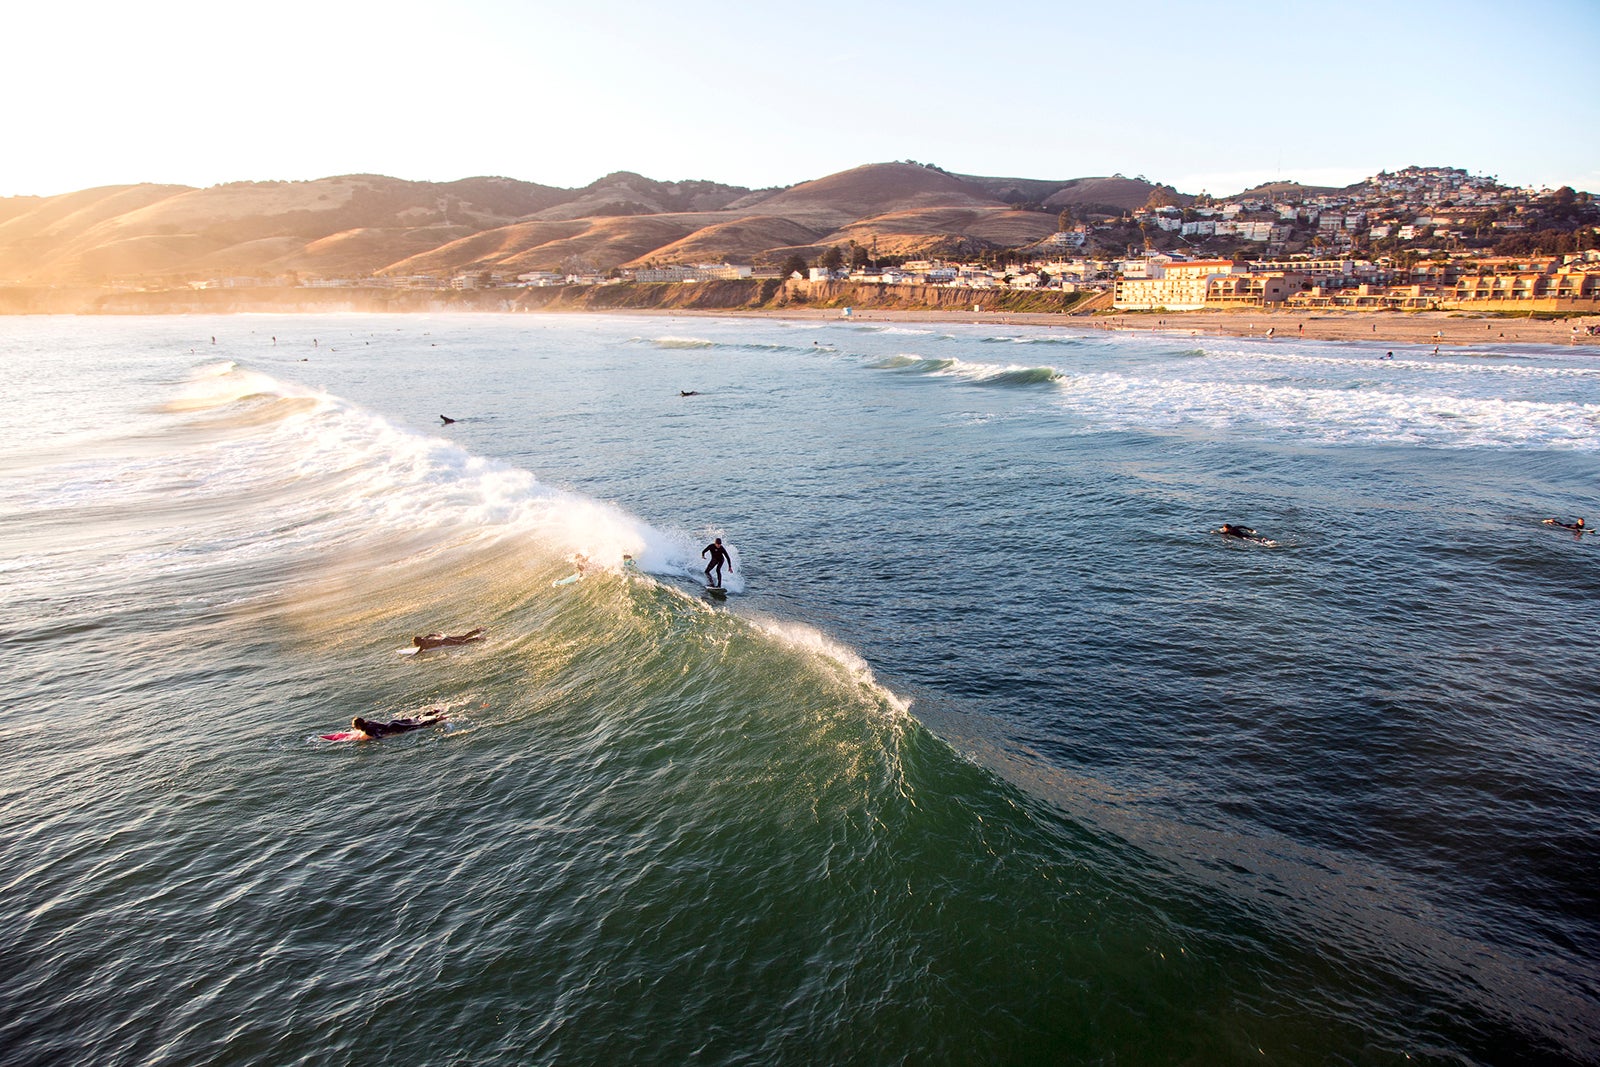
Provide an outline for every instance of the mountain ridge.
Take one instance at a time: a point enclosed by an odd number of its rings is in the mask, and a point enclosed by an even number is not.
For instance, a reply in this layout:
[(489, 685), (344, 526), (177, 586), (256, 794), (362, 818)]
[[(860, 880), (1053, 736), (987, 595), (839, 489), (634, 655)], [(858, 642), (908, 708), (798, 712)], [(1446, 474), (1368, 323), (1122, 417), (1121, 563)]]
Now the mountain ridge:
[(370, 174), (341, 175), (304, 181), (239, 181), (203, 188), (146, 183), (102, 187), (45, 197), (0, 198), (0, 282), (29, 285), (166, 283), (230, 276), (356, 277), (578, 269), (601, 271), (650, 263), (725, 261), (758, 265), (852, 241), (892, 254), (917, 256), (952, 248), (975, 251), (1028, 244), (1056, 231), (1059, 209), (1116, 214), (1140, 206), (1158, 185), (1116, 176), (1047, 180), (955, 175), (935, 167), (905, 161), (868, 164), (786, 187), (759, 190), (702, 180), (663, 182), (629, 171), (615, 171), (579, 189), (564, 189), (492, 175), (433, 184)]

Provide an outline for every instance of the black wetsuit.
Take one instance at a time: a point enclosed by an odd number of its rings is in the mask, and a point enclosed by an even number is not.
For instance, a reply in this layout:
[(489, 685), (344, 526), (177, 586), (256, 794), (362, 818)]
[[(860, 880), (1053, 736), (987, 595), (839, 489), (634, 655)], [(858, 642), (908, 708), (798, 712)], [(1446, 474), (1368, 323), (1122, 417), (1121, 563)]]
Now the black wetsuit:
[(379, 737), (428, 727), (444, 721), (443, 716), (436, 715), (419, 718), (404, 718), (392, 720), (387, 723), (379, 723), (357, 718), (352, 724), (354, 728), (371, 737)]
[(461, 645), (481, 640), (483, 632), (482, 628), (478, 628), (461, 635), (453, 635), (431, 634), (413, 638), (413, 645), (421, 650), (429, 650), (441, 647)]
[(702, 550), (702, 557), (710, 555), (710, 561), (705, 571), (709, 583), (716, 588), (721, 586), (721, 569), (724, 564), (728, 564), (731, 571), (731, 559), (719, 539)]

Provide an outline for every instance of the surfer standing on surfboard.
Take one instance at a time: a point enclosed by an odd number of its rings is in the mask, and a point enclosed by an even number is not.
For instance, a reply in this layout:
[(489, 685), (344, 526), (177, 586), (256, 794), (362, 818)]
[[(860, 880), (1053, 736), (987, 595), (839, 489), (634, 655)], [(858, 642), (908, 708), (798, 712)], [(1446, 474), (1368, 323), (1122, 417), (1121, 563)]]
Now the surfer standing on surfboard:
[(710, 561), (705, 569), (708, 585), (714, 588), (720, 588), (722, 583), (721, 578), (721, 569), (725, 563), (730, 573), (733, 569), (731, 558), (723, 546), (721, 538), (717, 537), (714, 541), (703, 549), (701, 554), (704, 559), (709, 553)]

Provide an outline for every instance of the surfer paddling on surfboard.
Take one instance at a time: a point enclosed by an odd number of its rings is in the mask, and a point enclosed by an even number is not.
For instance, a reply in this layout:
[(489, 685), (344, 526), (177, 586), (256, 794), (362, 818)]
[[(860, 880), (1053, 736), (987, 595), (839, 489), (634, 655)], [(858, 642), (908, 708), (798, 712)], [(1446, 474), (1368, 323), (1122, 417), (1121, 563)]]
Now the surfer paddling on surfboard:
[(1586, 530), (1585, 520), (1580, 517), (1571, 523), (1563, 522), (1557, 519), (1553, 518), (1543, 520), (1543, 524), (1556, 526), (1562, 528), (1578, 532), (1582, 532)]
[(462, 645), (478, 641), (483, 639), (484, 630), (480, 627), (459, 635), (447, 635), (440, 633), (432, 633), (422, 636), (415, 636), (412, 640), (413, 646), (419, 650), (424, 651), (437, 648)]
[(718, 537), (703, 549), (701, 554), (704, 559), (709, 553), (710, 561), (705, 570), (708, 586), (712, 588), (720, 588), (722, 584), (721, 569), (725, 563), (730, 573), (734, 570), (731, 558), (722, 543), (722, 539)]
[(1265, 543), (1269, 543), (1266, 538), (1259, 535), (1255, 529), (1225, 522), (1216, 532), (1222, 536)]
[(352, 718), (350, 731), (320, 735), (326, 741), (354, 741), (367, 740), (429, 727), (446, 721), (443, 710), (434, 710), (422, 715), (398, 718), (385, 722), (376, 722), (359, 717)]

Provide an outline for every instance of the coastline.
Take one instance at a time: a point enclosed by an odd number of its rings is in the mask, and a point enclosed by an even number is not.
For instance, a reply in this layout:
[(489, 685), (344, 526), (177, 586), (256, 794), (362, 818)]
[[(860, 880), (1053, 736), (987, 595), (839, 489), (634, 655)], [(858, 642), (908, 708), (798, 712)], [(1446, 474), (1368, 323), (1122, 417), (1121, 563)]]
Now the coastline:
[[(1076, 331), (1157, 332), (1171, 335), (1294, 338), (1449, 348), (1529, 344), (1600, 347), (1600, 313), (1545, 319), (1504, 311), (1369, 311), (1268, 309), (1263, 307), (1171, 312), (973, 309), (972, 295), (948, 307), (873, 306), (874, 293), (838, 294), (821, 304), (758, 305), (748, 282), (698, 283), (658, 283), (621, 293), (591, 288), (574, 297), (568, 290), (490, 290), (455, 292), (337, 289), (256, 289), (109, 293), (101, 289), (31, 290), (0, 288), (0, 317), (35, 315), (180, 315), (386, 313), (594, 314), (918, 323), (1021, 325)], [(925, 293), (912, 293), (913, 303), (927, 299)]]

